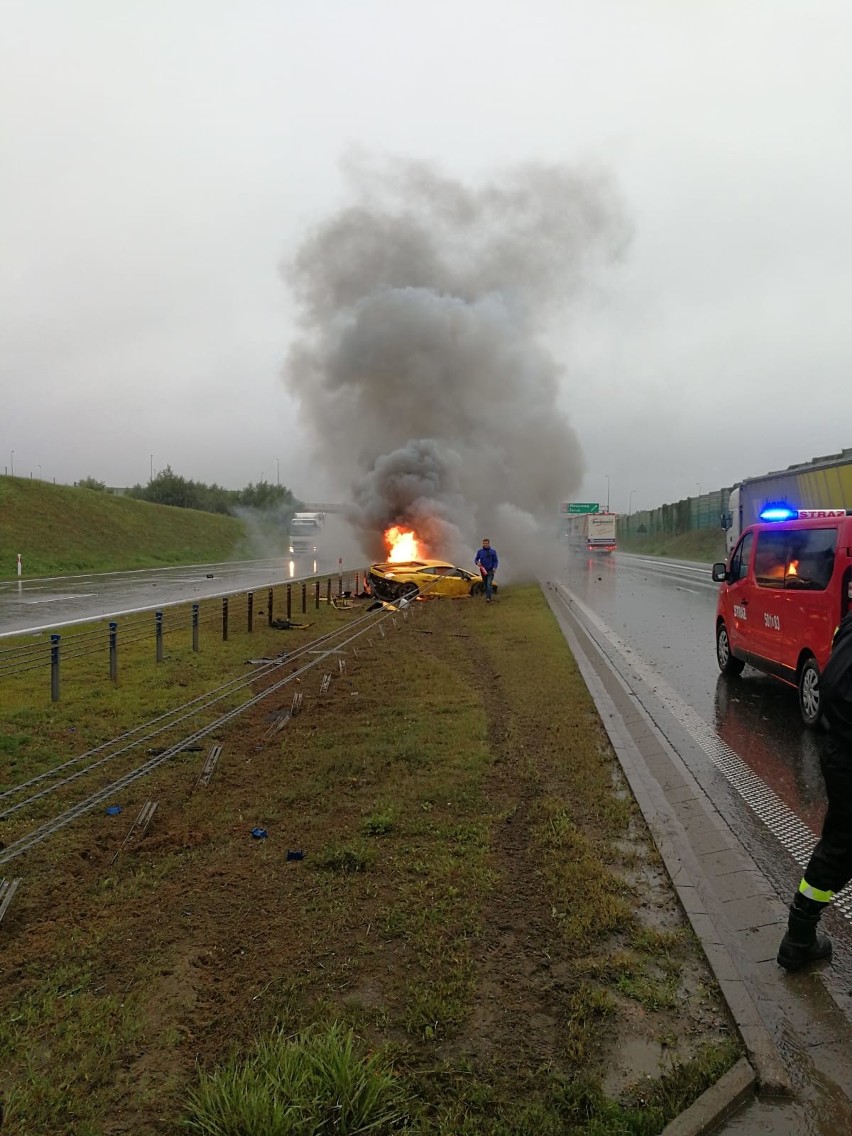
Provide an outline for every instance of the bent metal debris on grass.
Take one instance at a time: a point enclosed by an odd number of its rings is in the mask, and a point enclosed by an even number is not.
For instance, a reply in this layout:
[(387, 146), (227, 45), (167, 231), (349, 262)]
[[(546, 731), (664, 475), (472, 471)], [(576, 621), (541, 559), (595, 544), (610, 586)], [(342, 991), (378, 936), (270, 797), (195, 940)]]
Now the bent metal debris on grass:
[[(153, 1136), (192, 1129), (222, 1135), (254, 1130), (268, 1112), (281, 1132), (324, 1132), (335, 1077), (376, 1103), (377, 1130), (440, 1133), (651, 1133), (661, 1127), (739, 1057), (740, 1043), (620, 771), (588, 693), (538, 588), (508, 589), (491, 608), (470, 599), (414, 604), (408, 619), (389, 620), (343, 655), (345, 666), (323, 664), (299, 678), (300, 710), (293, 714), (293, 687), (282, 687), (278, 701), (256, 703), (213, 739), (220, 748), (209, 777), (202, 778), (206, 753), (178, 754), (126, 792), (119, 815), (93, 811), (14, 861), (21, 884), (1, 926), (0, 1084), (7, 1104), (4, 1136)], [(148, 661), (127, 662), (121, 692), (102, 691), (97, 708), (117, 732), (133, 725), (132, 683), (146, 684)], [(299, 1122), (263, 1063), (277, 1045), (313, 1089), (300, 1103)], [(198, 661), (176, 649), (164, 662), (158, 689), (178, 703)], [(319, 611), (310, 639), (362, 618), (364, 605)], [(209, 686), (246, 665), (247, 645), (233, 637)], [(159, 803), (145, 836), (119, 851), (129, 825), (148, 799)], [(252, 636), (251, 655), (272, 658), (280, 638), (266, 628)], [(41, 724), (32, 717), (12, 728), (42, 744)], [(26, 742), (17, 741), (17, 778), (27, 778)]]

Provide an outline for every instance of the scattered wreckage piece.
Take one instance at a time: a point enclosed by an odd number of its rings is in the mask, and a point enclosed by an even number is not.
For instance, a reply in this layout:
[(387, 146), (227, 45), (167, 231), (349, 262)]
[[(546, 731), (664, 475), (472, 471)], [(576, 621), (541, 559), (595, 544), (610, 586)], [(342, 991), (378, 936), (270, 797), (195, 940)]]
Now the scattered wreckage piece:
[(223, 747), (219, 744), (215, 744), (211, 748), (208, 754), (201, 772), (196, 783), (196, 787), (204, 787), (208, 786), (215, 770)]
[(1, 923), (14, 895), (22, 881), (22, 878), (16, 878), (8, 879), (4, 878), (0, 880), (0, 921)]
[(301, 712), (303, 704), (303, 692), (298, 691), (293, 694), (292, 702), (289, 709), (281, 712), (276, 716), (267, 730), (265, 736), (267, 739), (272, 737), (279, 733), (290, 720)]
[(143, 806), (121, 844), (110, 862), (111, 866), (122, 852), (127, 850), (142, 839), (148, 831), (158, 807), (158, 802), (149, 799)]
[(265, 733), (265, 737), (268, 739), (274, 736), (280, 732), (290, 719), (291, 715), (290, 710), (285, 710), (278, 713), (275, 717)]

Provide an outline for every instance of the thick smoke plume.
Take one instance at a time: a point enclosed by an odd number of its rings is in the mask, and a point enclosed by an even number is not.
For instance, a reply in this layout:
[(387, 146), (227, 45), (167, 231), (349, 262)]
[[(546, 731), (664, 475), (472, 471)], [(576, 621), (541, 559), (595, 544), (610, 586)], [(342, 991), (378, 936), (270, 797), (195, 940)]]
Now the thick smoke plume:
[(559, 502), (572, 496), (583, 478), (581, 444), (560, 404), (561, 369), (540, 338), (555, 316), (567, 326), (572, 300), (623, 247), (627, 233), (616, 197), (606, 178), (559, 167), (524, 166), (512, 169), (491, 184), (472, 189), (421, 164), (400, 162), (380, 166), (351, 162), (347, 168), (352, 203), (308, 235), (285, 272), (302, 311), (302, 334), (289, 355), (284, 376), (318, 442), (318, 458), (350, 497), (349, 518), (360, 533), (364, 551), (374, 558), (384, 557), (383, 531), (392, 524), (415, 526), (432, 555), (466, 561), (484, 531), (499, 539), (499, 518), (520, 509), (554, 527)]

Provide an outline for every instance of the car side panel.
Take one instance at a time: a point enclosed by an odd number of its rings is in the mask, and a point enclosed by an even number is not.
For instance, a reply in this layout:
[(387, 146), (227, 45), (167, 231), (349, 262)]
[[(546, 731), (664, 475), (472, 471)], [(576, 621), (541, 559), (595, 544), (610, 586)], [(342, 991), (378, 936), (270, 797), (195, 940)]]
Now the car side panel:
[[(724, 621), (727, 629), (730, 648), (735, 655), (741, 658), (745, 658), (749, 648), (751, 622), (754, 618), (754, 613), (749, 610), (750, 597), (753, 586), (750, 580), (752, 570), (750, 562), (743, 578), (720, 586), (718, 613)], [(749, 562), (753, 551), (753, 546), (749, 556)]]

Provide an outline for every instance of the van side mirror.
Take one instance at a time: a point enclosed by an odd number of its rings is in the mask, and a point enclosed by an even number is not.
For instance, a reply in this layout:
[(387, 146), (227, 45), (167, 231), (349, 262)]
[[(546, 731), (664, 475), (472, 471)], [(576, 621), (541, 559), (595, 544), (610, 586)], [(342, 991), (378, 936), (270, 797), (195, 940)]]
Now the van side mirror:
[(712, 577), (713, 581), (719, 583), (726, 582), (728, 578), (727, 567), (724, 562), (715, 562), (712, 567)]
[(732, 527), (732, 514), (724, 512), (720, 514), (720, 524), (722, 529), (726, 531)]

